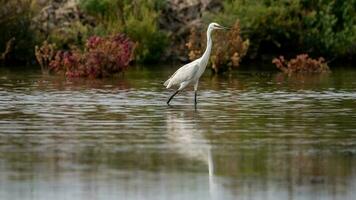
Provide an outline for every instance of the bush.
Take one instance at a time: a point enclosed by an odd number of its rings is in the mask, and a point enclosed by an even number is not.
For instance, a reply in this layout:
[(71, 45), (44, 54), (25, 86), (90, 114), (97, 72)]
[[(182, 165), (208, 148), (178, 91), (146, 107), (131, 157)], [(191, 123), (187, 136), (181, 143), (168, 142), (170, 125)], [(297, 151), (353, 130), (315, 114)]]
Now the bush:
[(135, 55), (135, 59), (139, 62), (154, 62), (159, 60), (167, 44), (167, 34), (159, 29), (157, 24), (159, 13), (158, 8), (162, 5), (162, 0), (148, 0), (134, 1), (122, 0), (124, 1), (108, 0), (101, 1), (95, 0), (80, 0), (80, 7), (87, 13), (93, 16), (97, 19), (97, 24), (93, 31), (96, 34), (103, 36), (123, 32), (133, 39), (137, 44)]
[(302, 17), (304, 26), (300, 33), (302, 33), (301, 38), (302, 44), (311, 51), (321, 52), (323, 54), (331, 56), (351, 56), (356, 54), (356, 52), (354, 48), (356, 44), (356, 0), (341, 1), (323, 0), (317, 1), (302, 1), (302, 7), (306, 14)]
[(132, 60), (134, 48), (134, 43), (130, 41), (127, 37), (121, 34), (105, 37), (93, 36), (87, 40), (84, 51), (82, 51), (78, 48), (74, 48), (69, 51), (57, 51), (56, 55), (49, 63), (49, 69), (56, 73), (63, 72), (68, 77), (89, 77), (96, 78), (105, 77), (124, 71), (128, 66), (130, 61)]
[[(210, 59), (212, 68), (215, 73), (221, 72), (230, 69), (238, 67), (242, 58), (246, 55), (249, 45), (249, 40), (243, 40), (240, 35), (240, 24), (237, 20), (234, 25), (228, 32), (220, 31), (214, 35), (213, 41), (216, 41), (213, 46), (213, 48)], [(189, 53), (188, 55), (190, 60), (194, 60), (200, 57), (203, 53), (206, 46), (206, 30), (198, 31), (196, 27), (192, 27), (189, 39), (186, 45), (188, 47)]]
[(324, 59), (324, 58), (320, 57), (317, 59), (313, 59), (308, 56), (308, 54), (301, 54), (296, 56), (296, 58), (292, 59), (289, 61), (285, 60), (283, 56), (281, 56), (278, 58), (274, 58), (272, 62), (279, 69), (284, 73), (288, 74), (289, 75), (301, 73), (312, 74), (318, 74), (323, 73), (330, 72), (330, 70), (327, 64)]
[(299, 51), (303, 51), (317, 55), (335, 56), (340, 57), (356, 53), (351, 51), (355, 47), (356, 37), (356, 5), (356, 0), (343, 1), (323, 0), (315, 0), (311, 1), (303, 0), (253, 0), (249, 1), (241, 0), (225, 1), (224, 2), (224, 8), (223, 12), (207, 15), (206, 19), (226, 22), (232, 24), (236, 19), (240, 19), (243, 36), (249, 38), (251, 42), (251, 47), (248, 54), (253, 58), (259, 55), (280, 52), (289, 52), (294, 53)]
[(56, 45), (54, 44), (49, 43), (46, 41), (44, 41), (40, 47), (36, 45), (35, 48), (35, 55), (38, 63), (40, 64), (42, 72), (43, 72), (47, 73), (49, 70), (48, 68), (50, 63), (54, 58), (56, 51)]

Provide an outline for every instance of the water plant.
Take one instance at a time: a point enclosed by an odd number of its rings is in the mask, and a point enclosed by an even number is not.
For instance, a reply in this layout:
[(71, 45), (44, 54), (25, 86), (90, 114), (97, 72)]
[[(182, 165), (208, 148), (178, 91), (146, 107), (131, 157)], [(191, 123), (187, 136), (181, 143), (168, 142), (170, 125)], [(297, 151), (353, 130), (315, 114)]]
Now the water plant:
[[(241, 37), (240, 32), (240, 24), (238, 20), (237, 20), (228, 32), (220, 32), (214, 35), (213, 40), (219, 41), (214, 44), (211, 56), (211, 67), (214, 72), (217, 73), (225, 71), (229, 69), (236, 68), (240, 65), (241, 60), (246, 54), (249, 47), (249, 39), (245, 40)], [(190, 60), (194, 60), (201, 56), (204, 50), (206, 41), (205, 31), (200, 31), (197, 27), (193, 27), (187, 42), (186, 45), (188, 48), (188, 56)]]
[(328, 66), (323, 57), (320, 57), (317, 59), (310, 58), (308, 54), (302, 54), (298, 55), (294, 58), (290, 60), (289, 61), (284, 58), (284, 56), (280, 56), (279, 58), (274, 58), (272, 61), (273, 64), (284, 73), (289, 75), (296, 74), (304, 73), (309, 74), (318, 74), (330, 72), (330, 70)]

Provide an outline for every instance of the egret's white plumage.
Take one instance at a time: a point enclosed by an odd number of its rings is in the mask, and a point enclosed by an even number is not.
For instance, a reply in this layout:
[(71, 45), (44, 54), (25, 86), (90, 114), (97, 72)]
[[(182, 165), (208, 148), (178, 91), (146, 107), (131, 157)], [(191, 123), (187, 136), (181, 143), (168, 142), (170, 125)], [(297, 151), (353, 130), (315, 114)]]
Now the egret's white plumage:
[(176, 85), (180, 85), (180, 87), (178, 90), (185, 88), (181, 86), (188, 84), (197, 78), (199, 67), (199, 60), (196, 60), (183, 66), (176, 71), (164, 84), (166, 87), (167, 88), (171, 88), (171, 87)]
[(199, 58), (183, 66), (176, 71), (163, 85), (167, 87), (165, 88), (170, 88), (173, 86), (179, 86), (178, 90), (171, 96), (167, 102), (168, 105), (170, 101), (179, 91), (181, 91), (191, 83), (194, 84), (195, 96), (195, 104), (197, 103), (196, 98), (199, 78), (201, 77), (204, 72), (209, 60), (210, 54), (211, 53), (212, 43), (211, 34), (214, 29), (226, 29), (220, 25), (216, 23), (210, 23), (207, 30), (207, 46), (205, 51), (203, 55)]

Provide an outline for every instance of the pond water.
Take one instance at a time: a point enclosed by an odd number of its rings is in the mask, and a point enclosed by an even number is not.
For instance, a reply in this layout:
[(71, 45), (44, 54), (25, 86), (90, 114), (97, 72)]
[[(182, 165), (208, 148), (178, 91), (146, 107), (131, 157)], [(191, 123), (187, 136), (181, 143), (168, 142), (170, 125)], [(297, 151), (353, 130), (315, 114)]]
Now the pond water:
[(41, 75), (40, 71), (25, 69), (0, 69), (0, 199), (52, 199), (147, 199), (151, 200), (170, 199), (192, 199), (196, 200), (215, 199), (262, 199), (266, 200), (287, 199), (356, 199), (356, 70), (338, 68), (328, 75), (305, 77), (286, 77), (274, 71), (241, 70), (227, 75), (211, 76), (207, 71), (199, 84), (198, 105), (194, 110), (194, 94), (191, 88), (172, 99), (171, 106), (166, 106), (166, 100), (173, 91), (165, 89), (162, 84), (177, 67), (133, 67), (123, 76), (99, 80), (66, 80), (61, 77)]

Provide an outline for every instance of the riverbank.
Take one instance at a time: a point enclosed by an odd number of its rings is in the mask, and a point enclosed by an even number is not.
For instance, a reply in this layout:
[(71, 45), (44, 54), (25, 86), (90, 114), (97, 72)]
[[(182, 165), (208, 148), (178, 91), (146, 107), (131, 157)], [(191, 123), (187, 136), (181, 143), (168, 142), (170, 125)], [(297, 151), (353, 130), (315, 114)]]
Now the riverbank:
[[(204, 36), (205, 28), (210, 21), (216, 21), (226, 26), (232, 26), (239, 20), (239, 30), (236, 34), (236, 38), (241, 36), (243, 42), (249, 40), (249, 48), (242, 61), (266, 60), (283, 55), (290, 58), (302, 53), (306, 53), (315, 58), (322, 56), (327, 60), (335, 60), (354, 64), (356, 34), (355, 9), (350, 2), (345, 1), (336, 3), (332, 1), (307, 3), (298, 1), (282, 2), (252, 2), (246, 3), (242, 0), (230, 1), (202, 0), (179, 1), (175, 0), (164, 1), (160, 0), (137, 0), (128, 2), (124, 1), (70, 0), (41, 1), (37, 0), (28, 1), (20, 0), (16, 2), (12, 1), (3, 3), (0, 13), (1, 19), (0, 49), (1, 55), (0, 62), (4, 64), (24, 63), (35, 64), (34, 45), (40, 45), (46, 40), (50, 43), (55, 43), (59, 49), (67, 50), (74, 47), (84, 48), (86, 40), (93, 35), (104, 36), (120, 33), (124, 33), (136, 43), (135, 56), (132, 63), (160, 63), (172, 60), (186, 62), (190, 60), (191, 49), (186, 45), (193, 42), (199, 44), (194, 50), (204, 49), (204, 37), (193, 37), (192, 34)], [(218, 57), (231, 57), (232, 55), (222, 55)], [(18, 12), (14, 13), (10, 11), (16, 8)], [(195, 38), (192, 42), (189, 38)], [(221, 65), (227, 65), (226, 61)], [(195, 32), (191, 32), (194, 27)], [(227, 44), (231, 43), (230, 39)]]

